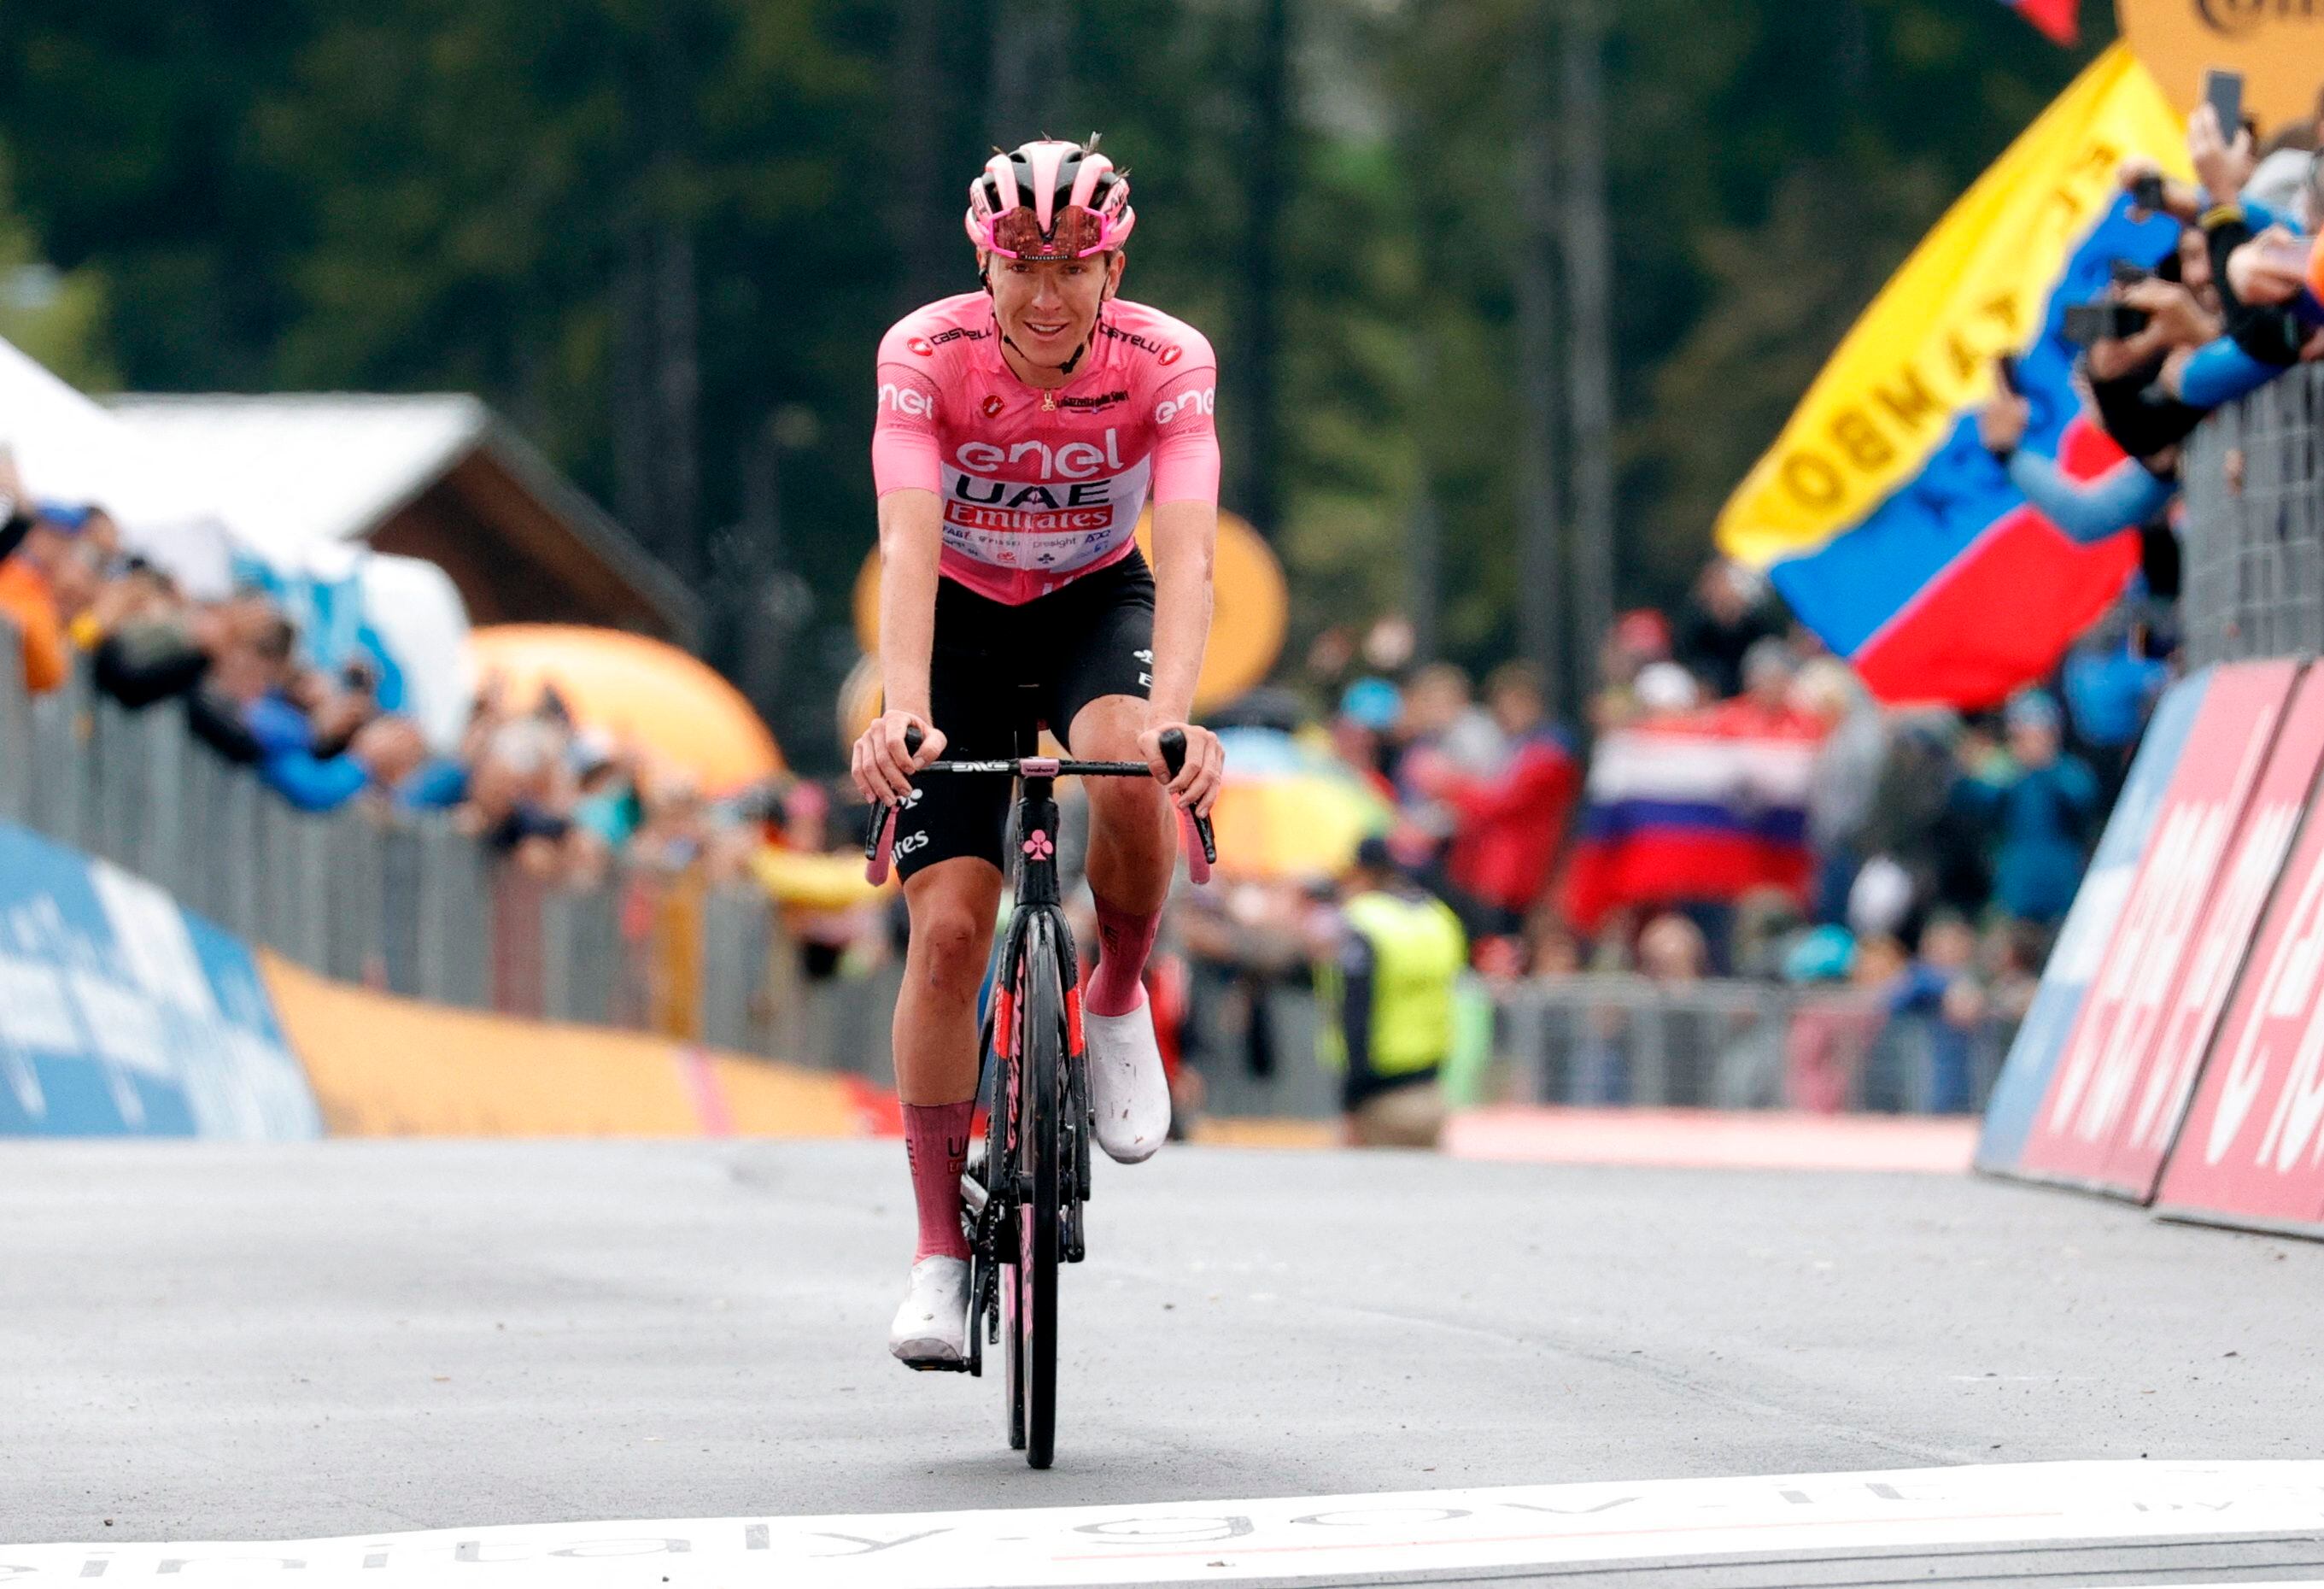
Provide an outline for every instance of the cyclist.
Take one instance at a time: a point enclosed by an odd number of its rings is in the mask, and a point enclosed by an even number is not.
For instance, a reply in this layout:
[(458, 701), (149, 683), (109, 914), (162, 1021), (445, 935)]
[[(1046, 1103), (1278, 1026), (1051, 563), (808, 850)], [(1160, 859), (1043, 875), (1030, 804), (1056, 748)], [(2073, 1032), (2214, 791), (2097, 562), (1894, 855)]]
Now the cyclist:
[[(972, 184), (965, 224), (976, 251), (982, 290), (929, 303), (890, 328), (879, 349), (873, 455), (881, 564), (880, 663), (886, 709), (853, 747), (853, 778), (866, 798), (900, 803), (893, 850), (911, 921), (905, 976), (894, 1016), (894, 1053), (920, 1230), (909, 1290), (891, 1328), (890, 1352), (911, 1366), (947, 1366), (964, 1356), (967, 1261), (958, 1190), (979, 1076), (976, 1008), (1003, 883), (1007, 781), (954, 780), (916, 790), (910, 774), (936, 757), (1009, 758), (1027, 705), (1083, 759), (1145, 759), (1158, 781), (1092, 781), (1088, 878), (1100, 926), (1100, 958), (1082, 997), (1097, 1142), (1118, 1162), (1143, 1161), (1169, 1128), (1169, 1095), (1141, 980), (1175, 859), (1174, 817), (1164, 799), (1208, 814), (1223, 762), (1217, 737), (1187, 721), (1211, 620), (1219, 456), (1213, 416), (1217, 365), (1206, 338), (1176, 319), (1117, 297), (1134, 217), (1127, 181), (1093, 141), (1087, 145), (1042, 139), (993, 157)], [(1162, 763), (1157, 736), (1172, 726), (1185, 734), (1188, 753), (1175, 780)], [(1150, 572), (1131, 535), (1150, 497), (1154, 560)]]

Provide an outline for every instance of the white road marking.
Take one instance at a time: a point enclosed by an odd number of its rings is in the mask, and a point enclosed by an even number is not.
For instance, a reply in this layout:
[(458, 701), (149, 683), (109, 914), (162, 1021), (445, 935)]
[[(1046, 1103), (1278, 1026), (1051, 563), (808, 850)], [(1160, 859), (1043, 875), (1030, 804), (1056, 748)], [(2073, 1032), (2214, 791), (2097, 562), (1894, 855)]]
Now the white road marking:
[(287, 1542), (0, 1546), (0, 1587), (179, 1576), (244, 1584), (281, 1580), (306, 1588), (458, 1584), (527, 1589), (649, 1584), (696, 1589), (811, 1584), (842, 1589), (930, 1589), (1249, 1581), (1368, 1572), (1412, 1573), (1768, 1553), (1876, 1554), (1927, 1547), (1988, 1547), (2072, 1540), (2105, 1543), (2324, 1529), (2324, 1460), (2213, 1463), (2080, 1462), (1779, 1476), (1459, 1489), (1386, 1494), (943, 1512), (487, 1526)]

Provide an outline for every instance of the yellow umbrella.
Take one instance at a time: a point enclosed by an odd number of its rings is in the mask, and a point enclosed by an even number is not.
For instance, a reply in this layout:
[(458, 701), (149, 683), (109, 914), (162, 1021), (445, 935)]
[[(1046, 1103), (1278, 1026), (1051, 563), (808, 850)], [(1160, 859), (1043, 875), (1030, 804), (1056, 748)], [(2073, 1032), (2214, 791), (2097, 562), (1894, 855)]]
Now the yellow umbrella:
[(1228, 771), (1213, 815), (1220, 873), (1244, 878), (1309, 880), (1333, 878), (1347, 869), (1362, 837), (1386, 832), (1394, 818), (1389, 804), (1351, 771), (1330, 756), (1269, 729), (1230, 729), (1222, 734)]

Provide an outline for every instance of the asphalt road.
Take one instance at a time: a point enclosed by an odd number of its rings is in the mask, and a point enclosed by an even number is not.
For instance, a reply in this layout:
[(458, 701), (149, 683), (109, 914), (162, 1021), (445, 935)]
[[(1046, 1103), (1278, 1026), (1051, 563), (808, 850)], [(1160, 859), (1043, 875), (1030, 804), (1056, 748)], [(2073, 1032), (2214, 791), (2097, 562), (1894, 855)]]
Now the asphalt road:
[(1134, 1171), (1102, 1165), (1087, 1264), (1067, 1271), (1059, 1457), (1037, 1474), (1003, 1446), (999, 1380), (909, 1374), (884, 1356), (884, 1333), (910, 1252), (909, 1200), (895, 1143), (335, 1142), (294, 1147), (14, 1142), (0, 1150), (0, 1541), (271, 1538), (579, 1519), (908, 1511), (1897, 1468), (2090, 1457), (2264, 1458), (2313, 1454), (2324, 1362), (2314, 1343), (2324, 1246), (2155, 1224), (2119, 1206), (1963, 1178), (1540, 1168), (1417, 1157), (1176, 1149)]

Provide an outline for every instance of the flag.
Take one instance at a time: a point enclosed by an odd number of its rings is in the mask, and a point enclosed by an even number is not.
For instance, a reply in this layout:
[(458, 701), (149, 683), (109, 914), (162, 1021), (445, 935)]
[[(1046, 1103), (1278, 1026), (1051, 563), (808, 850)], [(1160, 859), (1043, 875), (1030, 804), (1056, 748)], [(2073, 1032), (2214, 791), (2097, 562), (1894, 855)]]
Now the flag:
[(1585, 933), (1595, 932), (1609, 910), (1738, 898), (1758, 888), (1775, 887), (1803, 901), (1814, 866), (1805, 831), (1810, 777), (1823, 730), (1815, 720), (1798, 714), (1767, 715), (1745, 699), (1702, 710), (1611, 730), (1597, 740), (1586, 783), (1584, 809), (1561, 888), (1561, 907), (1567, 919)]
[(2080, 548), (2031, 508), (1977, 439), (1972, 409), (1992, 393), (1995, 356), (2014, 351), (2034, 417), (2023, 445), (2080, 478), (2100, 473), (2121, 456), (2080, 413), (2070, 377), (2077, 350), (2061, 335), (2065, 307), (2098, 297), (2117, 258), (2153, 264), (2174, 246), (2177, 223), (2159, 217), (2135, 223), (2115, 174), (2123, 157), (2144, 152), (2182, 176), (2187, 169), (2181, 124), (2145, 69), (2118, 43), (2096, 60), (1948, 211), (1849, 332), (1775, 442), (1723, 507), (1716, 530), (1722, 550), (1766, 572), (1795, 613), (1884, 699), (1987, 707), (2052, 670), (2077, 635), (2116, 597), (2137, 562), (2135, 535)]
[(2055, 42), (2070, 48), (2079, 42), (2079, 0), (2002, 0)]

